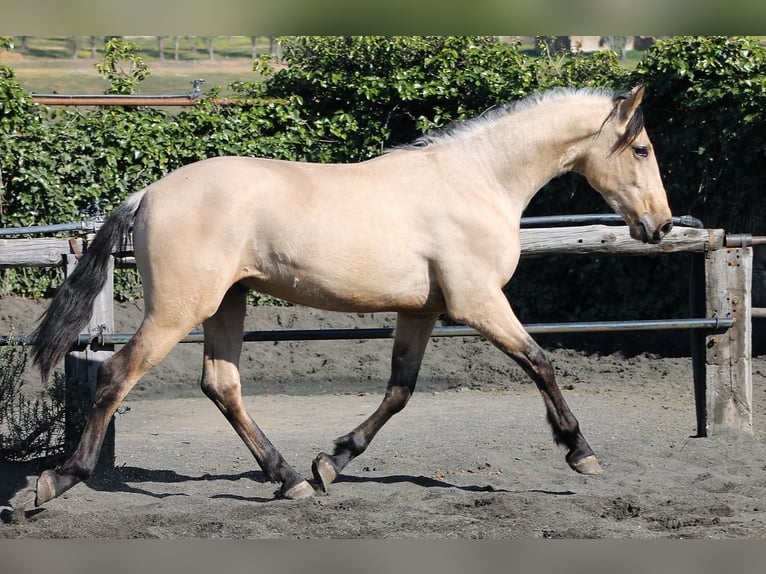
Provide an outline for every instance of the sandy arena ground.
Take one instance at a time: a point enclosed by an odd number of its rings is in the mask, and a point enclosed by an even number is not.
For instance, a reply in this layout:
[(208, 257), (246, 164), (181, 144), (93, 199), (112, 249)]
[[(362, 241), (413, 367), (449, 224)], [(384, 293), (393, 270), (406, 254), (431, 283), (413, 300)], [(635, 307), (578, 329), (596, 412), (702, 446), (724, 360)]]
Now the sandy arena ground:
[[(565, 348), (549, 349), (562, 389), (605, 470), (601, 477), (584, 477), (571, 471), (551, 439), (539, 393), (515, 364), (480, 338), (433, 339), (425, 358), (418, 389), (409, 406), (383, 429), (365, 454), (351, 464), (327, 493), (302, 501), (278, 500), (245, 447), (214, 406), (198, 390), (202, 348), (196, 344), (181, 345), (134, 389), (117, 417), (116, 466), (39, 509), (14, 513), (10, 501), (22, 500), (33, 470), (28, 464), (0, 465), (0, 538), (755, 538), (766, 537), (766, 357), (754, 358), (755, 434), (692, 438), (696, 431), (690, 358), (616, 353), (602, 356)], [(241, 363), (244, 392), (250, 413), (292, 465), (309, 478), (311, 459), (375, 410), (386, 384), (391, 340), (246, 344)], [(301, 308), (260, 308), (249, 310), (247, 329), (393, 326), (393, 316), (328, 314)], [(40, 303), (5, 298), (0, 303), (1, 329), (27, 332), (43, 308)], [(117, 331), (133, 331), (141, 318), (140, 302), (117, 306)]]

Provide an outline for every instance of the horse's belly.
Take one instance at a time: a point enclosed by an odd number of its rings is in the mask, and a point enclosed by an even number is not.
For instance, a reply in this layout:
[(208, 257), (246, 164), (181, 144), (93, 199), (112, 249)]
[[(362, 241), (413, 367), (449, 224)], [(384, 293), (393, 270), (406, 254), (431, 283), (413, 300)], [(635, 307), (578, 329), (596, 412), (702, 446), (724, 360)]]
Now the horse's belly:
[(398, 269), (383, 265), (376, 268), (359, 266), (350, 269), (344, 266), (330, 266), (326, 268), (308, 267), (283, 268), (267, 273), (255, 273), (239, 281), (259, 292), (268, 294), (294, 303), (328, 310), (366, 312), (390, 310), (435, 311), (444, 306), (441, 296), (425, 266), (422, 271)]

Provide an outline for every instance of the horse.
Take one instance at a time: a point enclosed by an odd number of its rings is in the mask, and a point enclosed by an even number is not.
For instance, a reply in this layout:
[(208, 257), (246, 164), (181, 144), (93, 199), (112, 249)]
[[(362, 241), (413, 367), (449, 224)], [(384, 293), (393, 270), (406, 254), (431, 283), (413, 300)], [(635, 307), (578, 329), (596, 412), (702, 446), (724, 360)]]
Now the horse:
[[(493, 109), (480, 116), (355, 164), (326, 164), (243, 157), (215, 157), (184, 165), (130, 196), (106, 219), (71, 275), (63, 283), (32, 334), (32, 357), (45, 380), (88, 323), (93, 301), (105, 281), (109, 256), (132, 229), (134, 256), (144, 285), (145, 315), (133, 338), (100, 366), (91, 414), (75, 452), (57, 468), (44, 470), (36, 480), (36, 507), (54, 498), (92, 475), (109, 421), (132, 387), (200, 322), (204, 329), (201, 390), (212, 400), (248, 447), (267, 479), (280, 485), (274, 496), (297, 500), (326, 490), (344, 468), (366, 450), (382, 426), (405, 407), (413, 393), (431, 331), (441, 314), (475, 329), (519, 365), (540, 389), (554, 441), (567, 450), (565, 460), (574, 471), (592, 476), (603, 471), (557, 384), (552, 365), (515, 315), (503, 291), (520, 261), (520, 216), (535, 193), (551, 179), (569, 171), (580, 173), (625, 221), (632, 239), (657, 244), (672, 227), (671, 212), (640, 107), (645, 89), (639, 85), (628, 91), (576, 88), (550, 90)], [(337, 312), (397, 312), (390, 376), (382, 401), (367, 419), (335, 442), (331, 454), (320, 452), (312, 463), (313, 485), (288, 464), (243, 407), (238, 366), (248, 290), (253, 290), (298, 304)]]

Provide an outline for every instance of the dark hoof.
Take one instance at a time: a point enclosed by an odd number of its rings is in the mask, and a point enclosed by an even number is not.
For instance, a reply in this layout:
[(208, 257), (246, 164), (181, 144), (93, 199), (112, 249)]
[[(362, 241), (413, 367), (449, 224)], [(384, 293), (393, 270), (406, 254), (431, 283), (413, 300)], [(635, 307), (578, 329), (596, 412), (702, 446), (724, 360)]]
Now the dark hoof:
[(312, 464), (312, 472), (318, 486), (323, 492), (327, 492), (329, 485), (335, 480), (338, 475), (338, 472), (330, 457), (325, 453), (320, 453), (315, 459)]

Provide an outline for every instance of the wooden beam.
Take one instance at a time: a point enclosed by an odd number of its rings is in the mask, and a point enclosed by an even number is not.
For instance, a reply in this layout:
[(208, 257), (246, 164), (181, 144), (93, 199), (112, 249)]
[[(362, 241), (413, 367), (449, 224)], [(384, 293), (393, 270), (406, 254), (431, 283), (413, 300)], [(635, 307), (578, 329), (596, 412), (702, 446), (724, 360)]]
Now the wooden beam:
[(522, 256), (573, 254), (656, 255), (680, 252), (702, 252), (723, 248), (725, 233), (723, 229), (700, 229), (676, 227), (658, 244), (645, 244), (631, 238), (627, 226), (590, 225), (583, 226), (552, 228), (526, 228), (521, 230)]
[[(63, 238), (35, 238), (33, 239), (0, 239), (0, 268), (21, 267), (60, 267), (64, 265), (63, 256), (73, 252), (72, 246), (69, 239)], [(83, 240), (78, 238), (72, 240), (78, 250), (82, 250)]]
[[(524, 257), (547, 255), (580, 254), (649, 255), (656, 255), (680, 252), (692, 252), (701, 253), (722, 248), (725, 234), (722, 229), (697, 229), (676, 227), (658, 244), (652, 245), (631, 239), (626, 226), (614, 226), (594, 225), (556, 228), (530, 228), (521, 230), (522, 253)], [(74, 253), (70, 241), (74, 241), (77, 250), (83, 250), (83, 239), (49, 238), (29, 239), (0, 239), (0, 268), (23, 267), (63, 266), (63, 256)], [(128, 254), (133, 245), (130, 241), (119, 249), (121, 255)]]
[(705, 338), (705, 360), (704, 369), (706, 417), (706, 427), (702, 436), (726, 430), (753, 432), (752, 402), (752, 371), (751, 292), (753, 248), (728, 248), (710, 252), (705, 258), (705, 281), (706, 315), (710, 317), (731, 317), (734, 321), (733, 326), (723, 333), (710, 333)]

